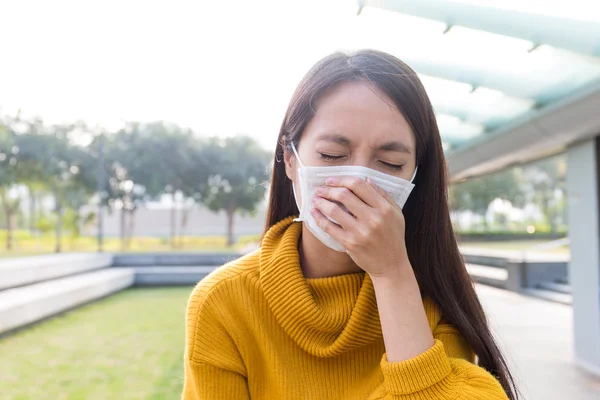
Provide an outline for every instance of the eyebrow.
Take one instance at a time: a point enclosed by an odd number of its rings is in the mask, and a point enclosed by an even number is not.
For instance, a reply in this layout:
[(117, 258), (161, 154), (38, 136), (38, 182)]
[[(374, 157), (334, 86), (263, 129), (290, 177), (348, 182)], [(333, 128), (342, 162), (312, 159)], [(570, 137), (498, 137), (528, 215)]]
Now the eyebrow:
[(397, 141), (392, 141), (382, 144), (384, 145), (379, 146), (379, 150), (386, 151), (402, 152), (403, 153), (411, 154), (411, 152), (409, 148), (404, 143)]
[[(385, 143), (378, 147), (378, 150), (382, 151), (397, 152), (411, 154), (409, 147), (403, 143), (399, 141), (390, 141)], [(331, 142), (350, 147), (352, 145), (352, 141), (346, 137), (340, 134), (325, 134), (320, 137), (319, 140)]]
[(352, 144), (351, 140), (344, 136), (340, 134), (325, 134), (320, 137), (319, 140), (331, 142), (350, 147)]

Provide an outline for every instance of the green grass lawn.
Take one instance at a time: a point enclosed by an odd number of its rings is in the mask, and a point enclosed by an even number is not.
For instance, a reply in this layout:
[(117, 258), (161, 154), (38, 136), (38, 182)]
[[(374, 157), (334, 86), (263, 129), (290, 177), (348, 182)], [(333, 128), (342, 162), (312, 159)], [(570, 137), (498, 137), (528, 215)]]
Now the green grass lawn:
[[(209, 250), (213, 252), (225, 252), (237, 250), (259, 240), (260, 236), (256, 235), (240, 236), (237, 243), (231, 247), (226, 247), (226, 237), (218, 236), (180, 237), (173, 248), (168, 238), (150, 237), (136, 237), (132, 238), (130, 246), (124, 250), (120, 238), (105, 238), (103, 242), (104, 251), (111, 252), (121, 252), (125, 251), (138, 252), (150, 251), (154, 252), (163, 251), (198, 251)], [(27, 231), (15, 231), (15, 248), (8, 252), (5, 247), (5, 231), (0, 230), (0, 258), (54, 253), (56, 242), (54, 236), (31, 237)], [(62, 252), (80, 252), (97, 251), (97, 242), (95, 237), (82, 237), (74, 238), (64, 237), (62, 243)]]
[(177, 288), (131, 289), (43, 322), (0, 339), (0, 396), (2, 400), (16, 399), (23, 400), (36, 399), (103, 400), (180, 399), (183, 377), (184, 317), (186, 303), (191, 287)]

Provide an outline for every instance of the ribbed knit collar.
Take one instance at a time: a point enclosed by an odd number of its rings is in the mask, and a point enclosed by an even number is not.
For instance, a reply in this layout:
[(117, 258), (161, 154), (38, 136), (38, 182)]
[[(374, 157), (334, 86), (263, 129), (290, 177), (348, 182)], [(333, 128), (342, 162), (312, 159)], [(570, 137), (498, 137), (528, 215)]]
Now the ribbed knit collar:
[(292, 221), (292, 216), (281, 221), (268, 230), (263, 239), (260, 252), (260, 280), (268, 305), (279, 323), (296, 344), (313, 356), (328, 357), (339, 355), (351, 349), (364, 346), (382, 338), (381, 329), (373, 284), (368, 274), (358, 273), (327, 278), (305, 279), (300, 266), (298, 247), (302, 227), (301, 223)]

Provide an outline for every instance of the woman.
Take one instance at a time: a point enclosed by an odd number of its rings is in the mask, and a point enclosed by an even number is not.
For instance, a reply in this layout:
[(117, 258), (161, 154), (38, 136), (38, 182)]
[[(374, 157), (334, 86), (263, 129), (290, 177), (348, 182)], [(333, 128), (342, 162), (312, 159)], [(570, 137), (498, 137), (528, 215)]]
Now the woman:
[(444, 156), (434, 112), (417, 74), (399, 60), (382, 52), (367, 50), (348, 55), (337, 53), (320, 60), (305, 76), (292, 97), (280, 131), (274, 163), (267, 223), (260, 249), (215, 271), (196, 286), (188, 304), (184, 399), (514, 399), (518, 397), (504, 359), (495, 343), (459, 252), (449, 218)]

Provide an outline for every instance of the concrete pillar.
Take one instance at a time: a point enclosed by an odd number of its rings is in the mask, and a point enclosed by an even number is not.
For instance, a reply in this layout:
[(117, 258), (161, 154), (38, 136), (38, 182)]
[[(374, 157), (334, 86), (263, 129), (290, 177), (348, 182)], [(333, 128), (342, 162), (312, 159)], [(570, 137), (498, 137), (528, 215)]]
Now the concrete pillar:
[(567, 151), (568, 157), (567, 187), (568, 195), (569, 231), (571, 254), (569, 269), (569, 277), (573, 293), (573, 303), (575, 356), (577, 364), (588, 371), (600, 376), (600, 203), (599, 199), (600, 173), (600, 135), (596, 138), (572, 145)]

